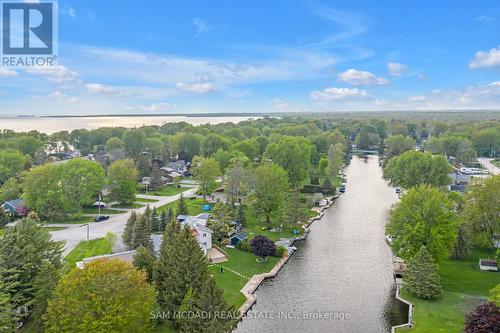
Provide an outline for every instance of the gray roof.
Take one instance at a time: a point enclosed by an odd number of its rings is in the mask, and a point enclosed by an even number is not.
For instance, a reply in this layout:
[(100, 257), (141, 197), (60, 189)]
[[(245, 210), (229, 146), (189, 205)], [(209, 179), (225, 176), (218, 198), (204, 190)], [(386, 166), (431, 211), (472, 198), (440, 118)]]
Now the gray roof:
[(244, 233), (239, 233), (231, 237), (231, 239), (234, 238), (238, 238), (239, 240), (243, 240), (247, 238), (247, 235)]
[(20, 199), (9, 200), (11, 201), (6, 201), (2, 206), (2, 207), (9, 206), (15, 209), (22, 207), (24, 207), (24, 202), (22, 198), (18, 198)]

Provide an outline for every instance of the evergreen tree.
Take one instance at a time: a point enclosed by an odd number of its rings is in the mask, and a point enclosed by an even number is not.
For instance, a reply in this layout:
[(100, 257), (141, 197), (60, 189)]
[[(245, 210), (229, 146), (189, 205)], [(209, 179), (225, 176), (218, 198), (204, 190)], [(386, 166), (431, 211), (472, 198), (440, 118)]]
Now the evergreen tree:
[(440, 278), (437, 272), (437, 267), (433, 259), (425, 246), (422, 246), (412, 259), (409, 261), (403, 277), (404, 281), (404, 287), (411, 293), (420, 298), (434, 298), (440, 295), (442, 291), (441, 287)]
[(187, 205), (184, 197), (182, 193), (181, 194), (178, 201), (177, 208), (177, 215), (189, 215)]
[(2, 228), (6, 226), (10, 221), (10, 215), (2, 208), (0, 208), (0, 228)]
[(18, 276), (12, 269), (7, 276), (4, 271), (2, 276), (0, 274), (0, 332), (12, 333), (15, 332), (15, 326), (16, 322), (19, 318), (19, 316), (15, 309), (16, 308), (14, 304), (20, 304), (20, 294), (21, 293), (17, 292), (19, 284), (18, 280)]
[(471, 240), (470, 232), (467, 225), (463, 223), (458, 227), (457, 231), (457, 235), (453, 249), (452, 257), (457, 259), (466, 257), (469, 253)]
[(144, 214), (147, 218), (148, 222), (150, 219), (152, 214), (152, 210), (149, 205), (148, 203), (144, 212)]
[(178, 312), (180, 317), (176, 318), (176, 323), (178, 327), (179, 332), (186, 333), (197, 332), (201, 332), (200, 330), (199, 319), (192, 318), (190, 314), (195, 312), (195, 299), (193, 293), (193, 289), (190, 287), (184, 298), (182, 303), (179, 307)]
[(209, 277), (205, 281), (200, 292), (197, 293), (195, 297), (195, 309), (199, 312), (204, 312), (210, 314), (209, 318), (201, 320), (197, 332), (230, 332), (235, 322), (237, 315), (232, 311), (234, 311), (233, 307), (228, 304), (224, 297), (223, 291), (216, 283), (214, 279)]
[(207, 263), (206, 258), (197, 241), (193, 236), (191, 231), (188, 226), (181, 228), (178, 222), (174, 221), (168, 224), (160, 250), (160, 254), (157, 263), (155, 271), (155, 279), (158, 290), (158, 303), (162, 311), (172, 314), (178, 311), (190, 287), (195, 293), (199, 291), (205, 281), (208, 277)]
[(125, 245), (129, 247), (133, 247), (134, 229), (137, 219), (137, 215), (136, 211), (132, 211), (132, 212), (127, 221), (124, 232), (122, 236), (123, 241)]
[(159, 223), (160, 223), (156, 208), (157, 207), (154, 207), (151, 214), (150, 219), (150, 224), (151, 232), (158, 232), (159, 230)]
[(180, 224), (175, 220), (167, 225), (160, 248), (159, 255), (155, 265), (154, 274), (154, 279), (156, 283), (157, 291), (157, 301), (160, 309), (168, 314), (173, 314), (176, 309), (174, 302), (174, 300), (178, 300), (185, 295), (172, 288), (173, 286), (178, 284), (177, 280), (179, 279), (176, 268), (174, 269), (180, 262), (176, 261), (179, 259), (179, 253), (176, 248), (180, 231)]
[[(59, 242), (52, 241), (51, 236), (47, 230), (39, 225), (38, 221), (26, 218), (19, 221), (15, 226), (5, 229), (5, 233), (0, 242), (0, 279), (10, 287), (7, 289), (13, 309), (29, 309), (33, 302), (37, 290), (34, 286), (34, 282), (40, 273), (45, 263), (50, 263), (57, 269), (62, 268), (62, 263), (61, 256), (63, 244)], [(21, 317), (25, 317), (26, 313), (21, 313)]]
[(246, 223), (246, 215), (245, 211), (246, 207), (242, 204), (240, 203), (241, 204), (238, 206), (236, 219), (243, 227)]
[(163, 183), (161, 171), (157, 165), (156, 164), (152, 166), (150, 187), (152, 190), (156, 190), (160, 189), (163, 185)]
[(151, 234), (147, 217), (144, 213), (138, 217), (134, 227), (133, 241), (132, 243), (134, 250), (141, 246), (143, 246), (150, 251), (153, 249), (152, 244), (151, 237), (150, 239)]
[(144, 247), (145, 246), (141, 246), (137, 248), (133, 258), (133, 266), (140, 270), (146, 271), (148, 282), (152, 282), (153, 276), (154, 262), (154, 258), (149, 250)]
[(61, 275), (61, 271), (54, 266), (51, 262), (45, 262), (42, 267), (40, 272), (33, 282), (34, 295), (32, 320), (30, 326), (30, 332), (44, 332), (44, 325), (42, 317), (46, 311), (49, 299), (50, 299), (59, 279)]
[[(168, 222), (168, 218), (167, 215), (166, 210), (162, 210), (159, 220), (158, 229), (158, 231), (163, 232), (165, 231), (166, 226)], [(170, 208), (169, 209), (170, 211)]]

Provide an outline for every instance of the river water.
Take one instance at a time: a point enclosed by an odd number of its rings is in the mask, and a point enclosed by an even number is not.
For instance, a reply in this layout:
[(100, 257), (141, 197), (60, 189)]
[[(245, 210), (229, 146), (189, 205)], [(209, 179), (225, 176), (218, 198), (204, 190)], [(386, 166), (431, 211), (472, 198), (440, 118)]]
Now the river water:
[(256, 292), (257, 303), (234, 331), (238, 333), (285, 332), (299, 332), (303, 333), (316, 332), (390, 332), (390, 326), (398, 324), (405, 320), (401, 310), (395, 310), (400, 306), (394, 299), (394, 283), (392, 273), (392, 254), (385, 240), (384, 229), (391, 206), (397, 199), (394, 189), (389, 188), (382, 178), (382, 171), (375, 156), (365, 158), (353, 157), (351, 164), (346, 168), (347, 184), (346, 193), (339, 198), (332, 207), (328, 209), (322, 219), (313, 223), (308, 240), (296, 243), (297, 251), (275, 278), (266, 280)]

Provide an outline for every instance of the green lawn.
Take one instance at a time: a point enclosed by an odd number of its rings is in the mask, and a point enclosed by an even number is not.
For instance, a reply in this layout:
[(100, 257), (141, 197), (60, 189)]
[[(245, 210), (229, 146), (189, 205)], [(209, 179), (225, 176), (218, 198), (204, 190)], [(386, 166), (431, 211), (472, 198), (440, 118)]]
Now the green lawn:
[[(297, 235), (292, 234), (294, 229), (299, 231), (300, 236), (303, 232), (302, 228), (297, 227), (293, 227), (283, 222), (283, 218), (271, 217), (271, 227), (278, 227), (283, 224), (283, 232), (272, 232), (268, 230), (262, 230), (263, 227), (267, 226), (264, 221), (260, 221), (251, 207), (247, 207), (246, 214), (246, 222), (244, 228), (244, 232), (248, 233), (251, 238), (257, 235), (263, 235), (274, 241), (278, 240), (281, 238), (292, 238)], [(313, 217), (318, 215), (318, 213), (307, 208), (304, 209), (304, 213), (308, 218)]]
[[(124, 212), (119, 210), (107, 208), (101, 208), (100, 211), (101, 214), (111, 215), (114, 214), (121, 214), (126, 212)], [(83, 209), (83, 213), (86, 214), (98, 214), (98, 209), (94, 207), (86, 207), (84, 208)]]
[[(202, 198), (198, 198), (194, 199), (185, 198), (185, 201), (187, 205), (188, 209), (188, 215), (196, 215), (205, 212), (203, 209), (204, 203)], [(178, 200), (175, 201), (157, 208), (157, 210), (161, 211), (165, 209), (172, 208), (175, 212), (176, 208), (177, 210)]]
[(171, 185), (167, 185), (159, 190), (155, 190), (150, 192), (152, 194), (158, 196), (170, 196), (178, 194), (184, 191), (188, 190), (188, 188), (178, 188), (175, 186)]
[(488, 251), (474, 250), (468, 258), (461, 260), (455, 260), (451, 259), (443, 261), (439, 265), (439, 272), (442, 279), (443, 295), (435, 300), (423, 300), (406, 293), (403, 289), (402, 296), (414, 304), (414, 327), (410, 329), (405, 328), (397, 331), (405, 331), (418, 333), (447, 332), (462, 332), (464, 324), (465, 315), (473, 309), (478, 303), (487, 298), (490, 289), (500, 283), (500, 273), (496, 272), (483, 272), (478, 269), (478, 262), (479, 258), (494, 258), (494, 251)]
[[(253, 253), (236, 249), (223, 248), (226, 253), (227, 253), (229, 261), (220, 264), (238, 272), (246, 277), (250, 278), (254, 275), (270, 271), (279, 260), (277, 257), (268, 257), (267, 262), (261, 263), (256, 261), (257, 257)], [(226, 299), (238, 309), (245, 301), (245, 297), (240, 292), (241, 289), (249, 280), (240, 277), (226, 270), (222, 273), (220, 272), (220, 268), (216, 266), (211, 266), (209, 269), (211, 273), (218, 283), (220, 287), (224, 289), (225, 293)]]
[(88, 222), (93, 221), (93, 218), (88, 216), (78, 216), (76, 217), (70, 217), (60, 218), (54, 219), (50, 221), (45, 221), (46, 223), (55, 224), (83, 224)]
[(65, 258), (66, 264), (68, 268), (74, 268), (77, 262), (78, 262), (85, 258), (112, 253), (113, 241), (114, 235), (105, 238), (101, 238), (93, 240), (80, 242)]
[(152, 199), (140, 198), (136, 198), (136, 202), (140, 202), (149, 203), (157, 202), (160, 200)]
[(119, 204), (112, 206), (118, 208), (133, 209), (140, 208), (145, 206), (146, 205), (142, 204), (135, 202), (136, 203), (125, 205), (117, 205)]

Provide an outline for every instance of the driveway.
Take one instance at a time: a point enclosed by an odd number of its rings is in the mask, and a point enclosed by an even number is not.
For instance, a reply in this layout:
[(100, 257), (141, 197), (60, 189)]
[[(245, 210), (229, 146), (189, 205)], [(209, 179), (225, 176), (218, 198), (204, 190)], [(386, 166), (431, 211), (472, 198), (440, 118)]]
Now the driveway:
[[(65, 245), (63, 255), (64, 257), (82, 241), (87, 240), (87, 230), (89, 235), (89, 239), (95, 239), (105, 237), (107, 233), (112, 233), (116, 235), (116, 241), (113, 250), (114, 253), (127, 250), (127, 247), (123, 244), (122, 235), (128, 218), (134, 209), (127, 209), (125, 214), (110, 215), (110, 219), (106, 221), (97, 223), (91, 223), (87, 228), (87, 225), (79, 225), (67, 228), (67, 229), (51, 232), (53, 239), (57, 241), (64, 241)], [(159, 200), (156, 202), (149, 203), (150, 207), (159, 207), (177, 200), (179, 199), (180, 194), (166, 197), (148, 195), (146, 198)], [(195, 194), (197, 190), (197, 187), (188, 189), (182, 193), (186, 196)], [(146, 206), (134, 210), (139, 213), (145, 212)], [(138, 195), (139, 198), (145, 198), (145, 195)]]
[(494, 175), (500, 174), (500, 168), (495, 165), (490, 161), (493, 159), (487, 158), (478, 158), (478, 160), (484, 168), (485, 168), (491, 171)]

